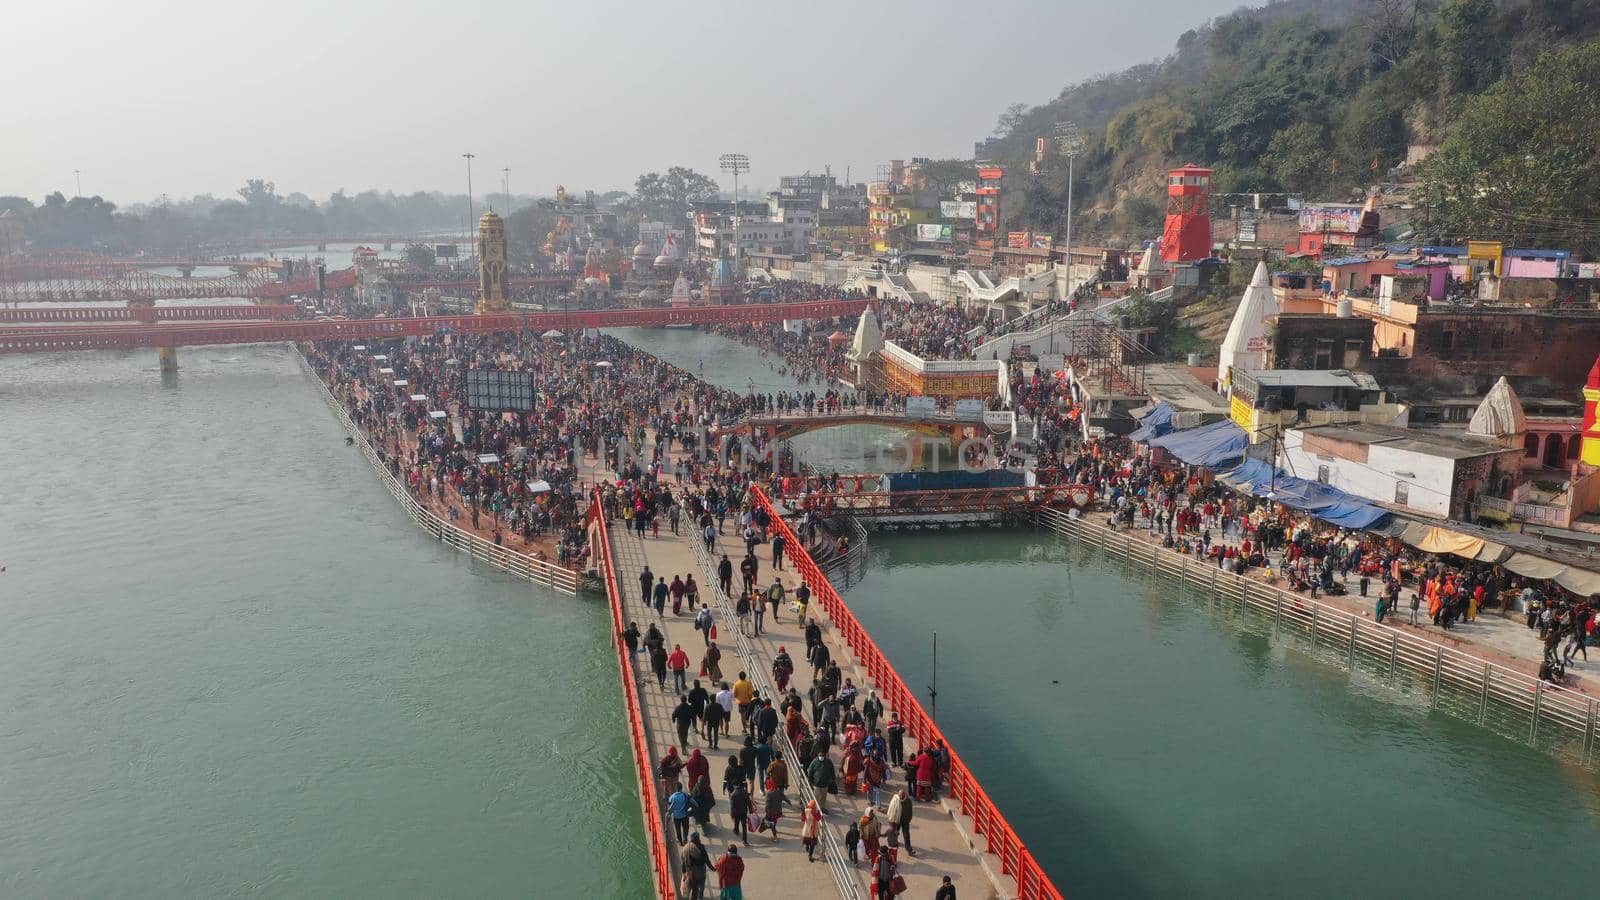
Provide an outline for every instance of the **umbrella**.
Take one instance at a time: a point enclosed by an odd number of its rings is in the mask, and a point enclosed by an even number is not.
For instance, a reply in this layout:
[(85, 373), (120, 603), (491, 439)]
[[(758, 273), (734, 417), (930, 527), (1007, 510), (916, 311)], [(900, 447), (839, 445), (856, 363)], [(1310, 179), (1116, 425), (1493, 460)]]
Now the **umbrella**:
[(551, 329), (540, 335), (545, 338), (558, 338), (563, 336), (563, 333), (559, 330), (555, 329)]

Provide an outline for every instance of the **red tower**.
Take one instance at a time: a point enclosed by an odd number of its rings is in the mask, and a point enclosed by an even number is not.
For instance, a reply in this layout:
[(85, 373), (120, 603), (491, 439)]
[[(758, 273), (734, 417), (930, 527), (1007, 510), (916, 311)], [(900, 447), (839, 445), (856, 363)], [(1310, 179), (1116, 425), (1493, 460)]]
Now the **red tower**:
[(995, 249), (1000, 220), (1000, 192), (1005, 172), (1003, 167), (993, 166), (980, 166), (977, 170), (978, 179), (976, 192), (977, 196), (976, 210), (975, 239), (976, 246), (982, 249)]
[(1168, 183), (1168, 203), (1161, 249), (1161, 257), (1168, 262), (1186, 262), (1210, 257), (1212, 248), (1209, 209), (1212, 170), (1191, 163), (1169, 171)]

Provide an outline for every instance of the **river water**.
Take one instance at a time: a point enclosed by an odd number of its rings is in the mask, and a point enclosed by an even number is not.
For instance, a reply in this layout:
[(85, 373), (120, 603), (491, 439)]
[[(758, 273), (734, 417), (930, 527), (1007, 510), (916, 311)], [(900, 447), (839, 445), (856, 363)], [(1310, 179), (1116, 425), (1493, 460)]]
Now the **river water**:
[(1075, 896), (1527, 897), (1585, 870), (1600, 833), (1600, 782), (1592, 775), (1349, 675), (1280, 640), (1242, 630), (1164, 583), (1060, 539), (1029, 531), (967, 531), (872, 536), (868, 573), (845, 597), (907, 683), (920, 690), (933, 681), (932, 632), (938, 630), (938, 722), (1059, 886)]
[(340, 896), (642, 896), (648, 891), (647, 866), (603, 604), (556, 595), (479, 566), (417, 531), (340, 431), (288, 346), (184, 348), (178, 377), (162, 380), (152, 352), (0, 357), (0, 567), (0, 707), (7, 713), (0, 727), (0, 897), (291, 895)]

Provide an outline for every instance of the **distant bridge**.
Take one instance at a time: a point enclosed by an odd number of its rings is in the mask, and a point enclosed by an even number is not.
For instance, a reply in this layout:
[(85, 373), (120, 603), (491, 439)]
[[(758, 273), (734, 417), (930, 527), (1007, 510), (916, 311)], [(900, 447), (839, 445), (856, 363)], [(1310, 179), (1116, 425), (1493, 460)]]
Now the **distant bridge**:
[(192, 346), (296, 341), (375, 340), (433, 335), (443, 333), (476, 334), (574, 328), (753, 323), (860, 316), (868, 300), (826, 300), (795, 303), (670, 308), (589, 310), (529, 314), (475, 315), (328, 321), (167, 323), (120, 325), (110, 322), (65, 326), (12, 327), (0, 329), (0, 353), (20, 353)]
[(782, 497), (783, 502), (793, 507), (815, 509), (827, 515), (838, 514), (861, 517), (990, 514), (1029, 511), (1047, 506), (1060, 507), (1087, 506), (1095, 497), (1092, 488), (1076, 485), (1048, 487), (1011, 487), (897, 491), (868, 491), (857, 493), (815, 493)]
[(0, 324), (118, 322), (154, 323), (160, 321), (198, 321), (275, 320), (295, 318), (301, 310), (292, 304), (250, 305), (232, 306), (193, 306), (171, 307), (141, 306), (77, 307), (37, 307), (18, 309), (0, 309)]
[(987, 430), (981, 417), (944, 413), (909, 415), (898, 409), (872, 409), (857, 406), (832, 411), (809, 413), (801, 409), (776, 415), (747, 415), (720, 429), (720, 433), (757, 433), (768, 438), (781, 441), (826, 428), (850, 425), (877, 425), (920, 432), (933, 436), (950, 436), (964, 433), (975, 436)]

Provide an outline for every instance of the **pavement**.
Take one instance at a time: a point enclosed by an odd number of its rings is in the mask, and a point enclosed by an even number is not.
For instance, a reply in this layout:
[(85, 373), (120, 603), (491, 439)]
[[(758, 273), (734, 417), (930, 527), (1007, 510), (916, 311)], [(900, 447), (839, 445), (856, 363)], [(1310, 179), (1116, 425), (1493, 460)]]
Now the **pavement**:
[[(1399, 609), (1385, 617), (1384, 624), (1419, 636), (1425, 640), (1472, 654), (1490, 662), (1536, 677), (1543, 659), (1543, 645), (1536, 629), (1527, 629), (1525, 615), (1520, 612), (1485, 608), (1473, 622), (1457, 622), (1447, 629), (1431, 624), (1425, 599), (1419, 609), (1416, 627), (1410, 624), (1409, 598), (1414, 589), (1412, 585), (1401, 591)], [(1317, 602), (1371, 618), (1375, 613), (1377, 592), (1382, 583), (1375, 579), (1369, 584), (1369, 597), (1359, 596), (1359, 575), (1342, 577), (1335, 571), (1334, 578), (1345, 586), (1347, 594), (1331, 596), (1319, 590)], [(1600, 698), (1600, 647), (1590, 660), (1585, 660), (1581, 652), (1568, 666), (1565, 687), (1590, 697)], [(1259, 582), (1288, 590), (1285, 578), (1266, 578), (1261, 568), (1251, 568), (1247, 576)], [(1125, 532), (1154, 545), (1160, 544), (1147, 528), (1141, 525)], [(1105, 524), (1109, 517), (1100, 513), (1094, 513), (1097, 524)]]

